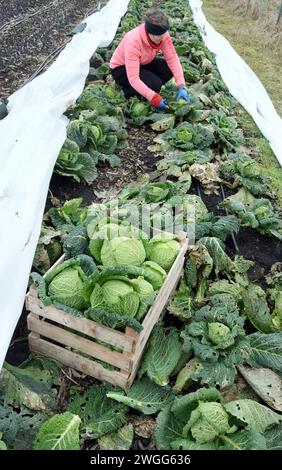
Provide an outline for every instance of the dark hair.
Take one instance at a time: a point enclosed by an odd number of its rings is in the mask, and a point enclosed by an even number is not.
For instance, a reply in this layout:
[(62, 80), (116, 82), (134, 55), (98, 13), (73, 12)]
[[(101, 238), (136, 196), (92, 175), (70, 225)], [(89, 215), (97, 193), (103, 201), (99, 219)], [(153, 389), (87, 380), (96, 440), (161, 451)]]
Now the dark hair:
[(168, 19), (167, 17), (160, 9), (156, 8), (150, 8), (147, 12), (146, 14), (145, 21), (149, 22), (150, 24), (158, 26), (165, 27), (168, 25)]
[(146, 32), (151, 34), (154, 35), (161, 35), (165, 33), (169, 28), (169, 22), (167, 17), (160, 9), (154, 8), (152, 8), (148, 10), (145, 20), (145, 26)]

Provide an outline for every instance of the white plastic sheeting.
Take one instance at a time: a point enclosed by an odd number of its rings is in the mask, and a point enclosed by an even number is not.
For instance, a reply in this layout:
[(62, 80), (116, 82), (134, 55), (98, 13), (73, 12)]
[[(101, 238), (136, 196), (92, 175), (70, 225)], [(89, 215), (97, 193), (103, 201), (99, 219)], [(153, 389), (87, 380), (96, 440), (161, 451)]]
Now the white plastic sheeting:
[(218, 68), (220, 73), (230, 92), (237, 100), (249, 113), (253, 118), (261, 132), (269, 142), (273, 151), (282, 166), (282, 120), (277, 113), (265, 89), (260, 81), (250, 68), (235, 51), (227, 40), (212, 27), (207, 21), (203, 13), (201, 0), (188, 0), (193, 13), (194, 22), (198, 27), (205, 43), (209, 50), (215, 54)]
[(74, 36), (51, 67), (43, 74), (13, 94), (9, 99), (9, 115), (0, 122), (0, 219), (1, 223), (0, 236), (0, 369), (1, 369), (10, 341), (22, 310), (30, 271), (39, 235), (49, 184), (57, 157), (66, 137), (67, 118), (62, 116), (68, 105), (75, 101), (82, 92), (89, 69), (89, 60), (99, 45), (106, 48), (112, 41), (121, 18), (126, 12), (129, 0), (110, 0), (102, 10), (93, 14), (85, 20), (87, 25), (84, 31)]

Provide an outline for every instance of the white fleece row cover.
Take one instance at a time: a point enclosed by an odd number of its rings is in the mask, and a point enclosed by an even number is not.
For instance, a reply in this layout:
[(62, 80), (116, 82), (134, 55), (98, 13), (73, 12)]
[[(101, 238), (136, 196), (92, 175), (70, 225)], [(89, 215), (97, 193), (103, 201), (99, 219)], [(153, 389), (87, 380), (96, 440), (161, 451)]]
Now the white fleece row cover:
[(13, 94), (8, 103), (9, 115), (0, 122), (0, 218), (1, 222), (0, 237), (0, 370), (1, 370), (10, 341), (21, 313), (33, 259), (38, 239), (50, 181), (58, 154), (65, 140), (68, 119), (62, 115), (69, 105), (75, 102), (84, 89), (85, 81), (89, 71), (89, 60), (97, 48), (108, 46), (114, 38), (121, 18), (126, 12), (129, 0), (109, 0), (106, 6), (86, 19), (87, 26), (83, 32), (74, 36), (47, 71)]
[(248, 112), (252, 116), (258, 127), (269, 143), (281, 166), (282, 164), (282, 119), (277, 113), (263, 85), (251, 69), (236, 52), (225, 38), (220, 34), (208, 23), (202, 10), (202, 0), (188, 0), (193, 14), (193, 18), (195, 23), (198, 27), (205, 43), (209, 50), (215, 54), (217, 66), (222, 77), (230, 92), (237, 100)]

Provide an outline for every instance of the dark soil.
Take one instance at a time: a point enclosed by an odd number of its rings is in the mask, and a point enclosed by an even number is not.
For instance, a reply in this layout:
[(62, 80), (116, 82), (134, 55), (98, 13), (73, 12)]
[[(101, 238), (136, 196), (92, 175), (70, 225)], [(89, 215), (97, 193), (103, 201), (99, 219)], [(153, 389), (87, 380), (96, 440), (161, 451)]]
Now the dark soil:
[[(264, 288), (268, 287), (263, 278), (269, 271), (271, 266), (276, 262), (282, 260), (282, 244), (278, 239), (259, 234), (258, 232), (253, 229), (242, 227), (236, 237), (237, 242), (239, 249), (239, 254), (255, 262), (255, 263), (248, 273), (251, 280), (256, 281)], [(231, 248), (231, 255), (233, 250)]]
[[(65, 44), (71, 39), (69, 35), (75, 26), (97, 8), (98, 0), (8, 0), (0, 0), (0, 83), (1, 97), (6, 98), (24, 84), (26, 80), (30, 77), (42, 62), (57, 48)], [(102, 7), (107, 0), (100, 2)]]
[(4, 0), (0, 1), (1, 9), (0, 28), (4, 31), (9, 26), (7, 25), (13, 24), (23, 18), (35, 12), (39, 7), (38, 5), (41, 3), (41, 5), (48, 4), (48, 2), (38, 2), (38, 0), (26, 0), (16, 1), (11, 0), (8, 2)]
[[(277, 238), (259, 234), (256, 230), (246, 227), (241, 227), (239, 233), (234, 236), (239, 250), (239, 252), (237, 252), (232, 238), (227, 239), (226, 244), (227, 252), (231, 257), (237, 254), (244, 256), (247, 259), (254, 261), (254, 266), (248, 271), (249, 278), (253, 281), (257, 281), (265, 289), (267, 286), (263, 278), (268, 272), (271, 266), (282, 258), (282, 244)], [(214, 213), (216, 215), (223, 216), (227, 215), (225, 211), (217, 208), (218, 203), (222, 200), (222, 196), (212, 195), (207, 195), (201, 190), (201, 196), (209, 211)], [(225, 187), (224, 190), (225, 197), (228, 197), (237, 192)]]
[(155, 164), (158, 159), (154, 154), (147, 150), (147, 147), (153, 143), (153, 139), (155, 135), (152, 131), (144, 127), (131, 127), (127, 129), (128, 135), (128, 147), (120, 151), (118, 154), (122, 164), (118, 167), (112, 168), (106, 163), (102, 163), (98, 165), (98, 178), (92, 185), (88, 185), (74, 182), (68, 178), (63, 177), (53, 174), (50, 184), (50, 191), (46, 207), (47, 209), (52, 206), (51, 197), (53, 196), (57, 198), (63, 203), (65, 200), (76, 197), (83, 197), (85, 205), (89, 205), (93, 202), (101, 202), (101, 199), (108, 198), (108, 196), (114, 197), (125, 185), (135, 180), (141, 175), (145, 173), (153, 173), (155, 170)]

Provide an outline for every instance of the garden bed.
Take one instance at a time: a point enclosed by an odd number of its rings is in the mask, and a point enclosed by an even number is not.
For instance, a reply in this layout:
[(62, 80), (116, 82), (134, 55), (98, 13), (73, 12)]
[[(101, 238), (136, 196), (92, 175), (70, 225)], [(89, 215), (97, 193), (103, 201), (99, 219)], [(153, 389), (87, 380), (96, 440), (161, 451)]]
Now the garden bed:
[(107, 2), (93, 0), (71, 0), (67, 1), (61, 0), (14, 0), (8, 1), (0, 0), (0, 47), (1, 51), (0, 64), (0, 78), (1, 98), (6, 98), (20, 87), (33, 74), (36, 69), (47, 57), (50, 53), (70, 39), (69, 35), (75, 26), (81, 22), (100, 2), (101, 6)]
[[(67, 138), (54, 169), (62, 176), (54, 175), (51, 182), (43, 228), (51, 231), (64, 250), (66, 261), (50, 273), (49, 268), (36, 263), (32, 278), (37, 285), (41, 303), (31, 295), (29, 307), (34, 310), (29, 319), (31, 347), (36, 350), (36, 342), (47, 345), (35, 335), (53, 337), (54, 342), (65, 344), (68, 357), (71, 348), (78, 349), (79, 338), (74, 338), (74, 327), (80, 316), (83, 327), (77, 330), (84, 334), (92, 330), (89, 321), (120, 329), (129, 324), (137, 332), (151, 326), (147, 318), (140, 324), (145, 315), (141, 295), (145, 295), (145, 303), (153, 301), (144, 286), (135, 292), (136, 284), (147, 280), (144, 266), (147, 260), (168, 271), (165, 265), (174, 250), (173, 245), (160, 246), (160, 239), (149, 240), (140, 233), (141, 217), (130, 236), (126, 219), (136, 207), (141, 210), (146, 204), (154, 204), (147, 226), (152, 229), (155, 221), (160, 222), (162, 231), (169, 207), (173, 206), (173, 220), (178, 220), (177, 204), (194, 204), (196, 234), (195, 245), (189, 246), (178, 286), (151, 334), (137, 378), (128, 391), (113, 388), (89, 376), (90, 368), (76, 367), (73, 361), (62, 361), (67, 367), (62, 367), (49, 359), (31, 356), (17, 369), (6, 363), (4, 370), (5, 384), (19, 382), (28, 375), (31, 390), (38, 390), (37, 380), (43, 380), (45, 389), (38, 395), (45, 422), (29, 431), (20, 444), (5, 431), (2, 438), (12, 448), (66, 448), (59, 431), (61, 421), (72, 437), (71, 449), (96, 449), (221, 450), (234, 449), (251, 450), (281, 448), (278, 435), (282, 436), (281, 401), (275, 391), (281, 384), (282, 357), (279, 303), (281, 299), (281, 264), (271, 266), (281, 259), (281, 243), (282, 229), (279, 218), (279, 207), (257, 163), (254, 151), (243, 138), (233, 101), (216, 71), (213, 57), (203, 46), (191, 19), (186, 0), (180, 8), (168, 0), (161, 5), (169, 14), (173, 9), (172, 28), (185, 68), (192, 104), (175, 103), (175, 85), (164, 88), (164, 95), (169, 101), (173, 116), (154, 114), (146, 101), (126, 101), (117, 88), (111, 86), (106, 64), (108, 51), (99, 49), (95, 66), (103, 65), (99, 81), (91, 82), (67, 114), (71, 119), (67, 131)], [(24, 311), (7, 358), (10, 363), (19, 363), (27, 349), (26, 337), (17, 341), (17, 334), (26, 333), (26, 313)], [(140, 21), (139, 0), (131, 0), (128, 15), (123, 19), (115, 41)], [(16, 403), (19, 408), (30, 407), (36, 420), (38, 410), (28, 400), (29, 394), (24, 393)], [(15, 416), (13, 394), (8, 390), (8, 416)], [(221, 187), (228, 198), (240, 192), (241, 200), (227, 200), (222, 206)], [(54, 325), (54, 321), (71, 328), (64, 343), (64, 332)], [(101, 359), (106, 344), (100, 342), (98, 348), (90, 349)], [(191, 213), (184, 212), (183, 229), (188, 232)], [(48, 438), (53, 426), (59, 446)], [(81, 352), (85, 353), (90, 340), (83, 337)], [(109, 364), (116, 364), (118, 350), (114, 350)], [(152, 126), (163, 126), (161, 135), (152, 130)], [(128, 371), (127, 355), (123, 360), (122, 369)], [(204, 93), (196, 88), (201, 77)], [(136, 178), (148, 173), (147, 178), (136, 182)], [(111, 203), (114, 198), (120, 203), (112, 209)], [(143, 352), (141, 337), (137, 351)], [(107, 377), (114, 378), (108, 368)]]

